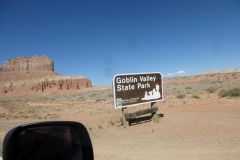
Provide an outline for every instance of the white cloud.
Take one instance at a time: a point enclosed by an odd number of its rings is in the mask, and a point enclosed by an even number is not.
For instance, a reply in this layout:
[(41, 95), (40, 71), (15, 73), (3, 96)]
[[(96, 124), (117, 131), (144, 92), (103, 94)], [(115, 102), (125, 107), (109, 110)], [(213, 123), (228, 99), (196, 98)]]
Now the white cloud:
[(173, 76), (173, 73), (169, 73), (165, 76), (169, 77)]
[(181, 75), (187, 73), (185, 71), (181, 70), (180, 70), (176, 72), (177, 75)]
[(166, 77), (177, 77), (186, 75), (186, 71), (182, 70), (180, 70), (174, 73), (170, 73), (166, 74)]

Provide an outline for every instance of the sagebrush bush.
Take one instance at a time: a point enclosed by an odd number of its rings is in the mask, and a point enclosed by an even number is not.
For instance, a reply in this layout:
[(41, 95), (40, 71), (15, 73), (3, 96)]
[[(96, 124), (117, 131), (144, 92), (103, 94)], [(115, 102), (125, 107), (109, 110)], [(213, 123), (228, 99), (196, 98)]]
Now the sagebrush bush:
[(154, 114), (153, 118), (152, 116), (152, 120), (154, 123), (158, 123), (159, 121), (160, 116), (158, 114)]
[(219, 96), (222, 97), (229, 97), (227, 96), (232, 97), (239, 97), (240, 95), (240, 88), (238, 87), (234, 88), (232, 88), (227, 90), (223, 90), (219, 91)]
[(196, 94), (194, 94), (190, 97), (197, 99), (200, 99), (200, 96)]
[(185, 98), (185, 94), (180, 94), (175, 97), (181, 99)]
[(189, 86), (185, 88), (185, 89), (189, 90), (193, 88)]
[(112, 120), (108, 122), (109, 124), (113, 126), (114, 124), (115, 126), (115, 124)]
[(217, 88), (213, 87), (210, 87), (205, 90), (209, 93), (213, 93), (217, 91)]

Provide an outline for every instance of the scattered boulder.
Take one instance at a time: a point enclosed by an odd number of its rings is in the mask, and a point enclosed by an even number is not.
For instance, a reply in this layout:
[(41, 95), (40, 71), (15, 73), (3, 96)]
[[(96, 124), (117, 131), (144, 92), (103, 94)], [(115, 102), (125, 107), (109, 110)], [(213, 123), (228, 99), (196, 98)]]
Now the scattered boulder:
[(2, 93), (4, 93), (5, 94), (13, 91), (13, 82), (10, 83), (10, 84), (2, 87)]

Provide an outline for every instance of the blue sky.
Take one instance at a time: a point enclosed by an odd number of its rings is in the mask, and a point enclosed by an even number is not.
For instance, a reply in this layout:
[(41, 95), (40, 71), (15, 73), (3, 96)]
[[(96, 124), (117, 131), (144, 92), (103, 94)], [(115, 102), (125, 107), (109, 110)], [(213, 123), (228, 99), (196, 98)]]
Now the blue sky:
[(3, 64), (4, 60), (16, 57), (39, 55), (48, 55), (55, 63), (55, 68), (56, 72), (66, 75), (82, 75), (91, 79), (95, 85), (110, 85), (112, 80), (113, 75), (118, 73), (145, 72), (157, 71), (167, 75), (173, 75), (178, 72), (189, 75), (216, 70), (221, 70), (240, 67), (240, 0), (156, 0), (98, 0), (94, 1), (88, 0), (23, 0), (19, 1), (5, 0), (0, 0), (0, 63)]

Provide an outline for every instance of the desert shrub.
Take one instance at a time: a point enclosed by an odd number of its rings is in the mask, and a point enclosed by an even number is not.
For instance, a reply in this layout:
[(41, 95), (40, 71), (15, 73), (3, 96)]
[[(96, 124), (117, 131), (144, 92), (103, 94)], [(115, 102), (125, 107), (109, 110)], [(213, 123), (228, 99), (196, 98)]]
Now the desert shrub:
[(109, 124), (113, 126), (115, 124), (112, 120), (108, 122)]
[(17, 118), (16, 119), (20, 117), (18, 115), (14, 115), (13, 118)]
[(100, 129), (104, 128), (99, 124), (98, 127)]
[(205, 90), (209, 93), (213, 93), (217, 91), (217, 88), (213, 87), (210, 87)]
[(219, 96), (222, 97), (228, 97), (226, 96), (233, 97), (239, 97), (240, 95), (240, 88), (236, 87), (236, 88), (229, 89), (227, 90), (223, 90), (219, 91)]
[(196, 94), (194, 94), (190, 97), (197, 99), (200, 99), (200, 96)]
[(30, 117), (28, 115), (24, 115), (23, 118), (27, 118), (26, 119)]
[(113, 97), (113, 93), (109, 93), (111, 94), (108, 94), (108, 97), (112, 98)]
[(93, 94), (89, 94), (89, 97), (97, 97), (99, 95), (96, 93), (91, 93)]
[(189, 90), (193, 88), (189, 86), (185, 88), (185, 89)]
[(5, 118), (6, 116), (4, 113), (0, 113), (0, 118)]
[(175, 97), (181, 99), (185, 98), (185, 94), (179, 94)]
[(154, 123), (158, 123), (159, 122), (159, 118), (160, 118), (158, 114), (154, 114), (153, 118), (152, 116), (152, 120)]
[(106, 99), (100, 99), (102, 98), (94, 100), (97, 102), (106, 101)]
[(125, 121), (126, 120), (122, 117), (119, 118), (119, 123), (122, 125), (124, 125)]

